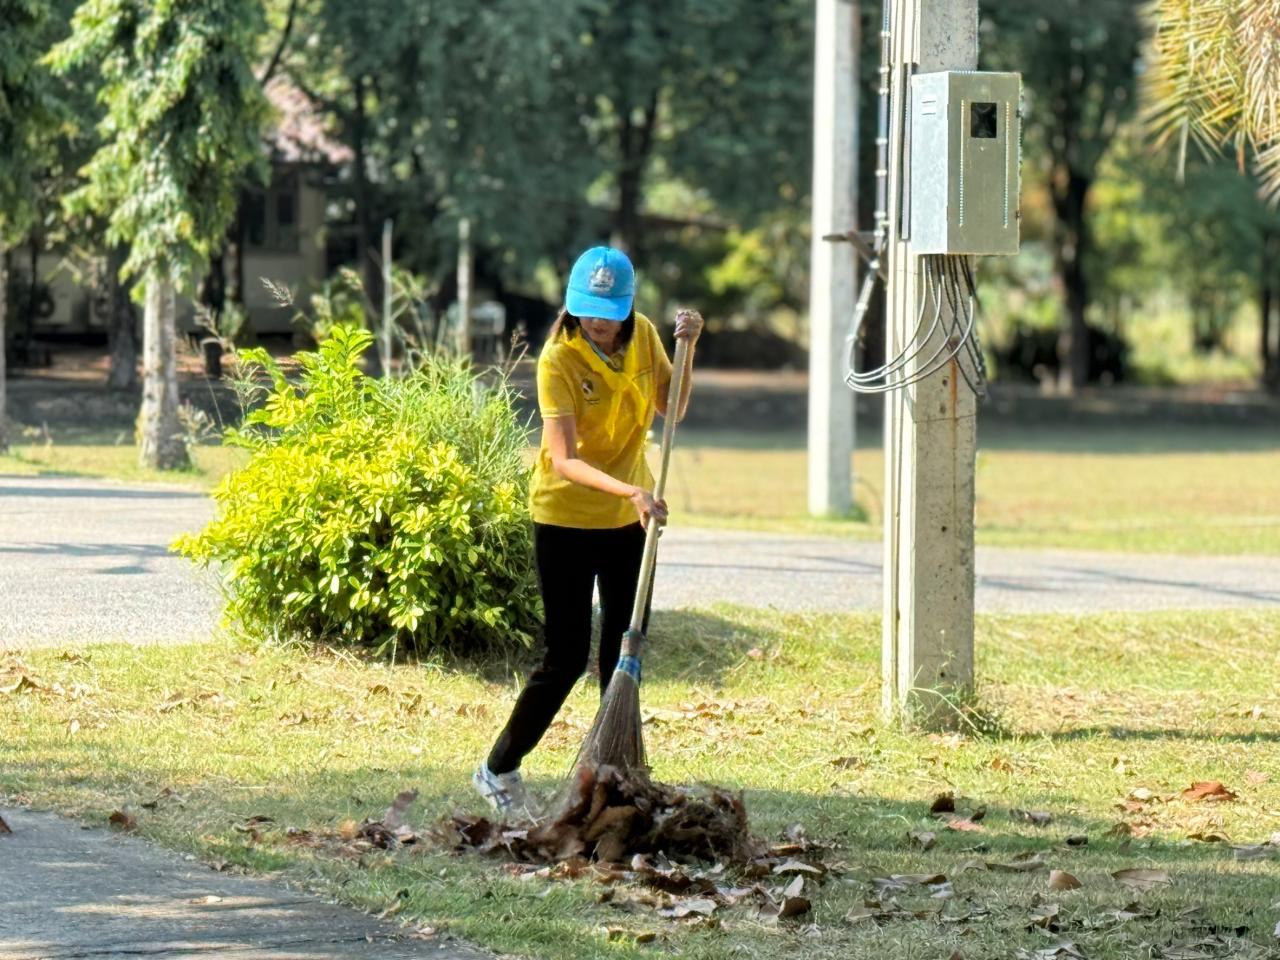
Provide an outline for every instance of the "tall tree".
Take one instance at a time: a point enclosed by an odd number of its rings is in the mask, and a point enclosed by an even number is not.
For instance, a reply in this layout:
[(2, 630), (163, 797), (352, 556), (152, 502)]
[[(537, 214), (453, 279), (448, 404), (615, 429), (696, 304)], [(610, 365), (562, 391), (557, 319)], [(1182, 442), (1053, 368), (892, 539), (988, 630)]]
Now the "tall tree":
[(1122, 122), (1134, 112), (1137, 62), (1142, 31), (1134, 0), (1020, 0), (1016, 3), (989, 4), (983, 51), (988, 67), (1022, 71), (1025, 91), (1024, 131), (1029, 157), (1040, 165), (1052, 202), (1054, 217), (1051, 244), (1056, 273), (1065, 299), (1066, 317), (1057, 348), (1061, 365), (1060, 386), (1075, 390), (1087, 384), (1090, 367), (1090, 341), (1087, 313), (1091, 296), (1086, 266), (1091, 246), (1089, 201), (1100, 163)]
[(460, 216), (473, 220), (479, 245), (503, 250), (503, 265), (527, 275), (548, 252), (569, 244), (586, 190), (602, 171), (581, 117), (593, 110), (592, 92), (572, 70), (580, 43), (581, 9), (591, 0), (560, 0), (545, 4), (503, 0), (482, 4), (461, 0), (414, 4), (375, 0), (356, 6), (337, 0), (312, 0), (298, 10), (294, 30), (297, 38), (278, 67), (324, 108), (356, 160), (337, 190), (347, 206), (358, 259), (367, 278), (376, 276), (372, 249), (384, 215), (395, 211), (398, 257), (423, 269), (442, 267), (451, 259)]
[(0, 97), (0, 453), (8, 449), (5, 373), (6, 369), (7, 255), (9, 250), (24, 239), (35, 217), (33, 199), (36, 181), (47, 158), (48, 147), (57, 117), (48, 79), (38, 60), (43, 52), (42, 35), (49, 10), (45, 0), (0, 0)]
[(598, 148), (612, 170), (615, 240), (643, 258), (645, 245), (643, 209), (647, 179), (657, 171), (678, 177), (712, 197), (725, 212), (751, 218), (786, 204), (798, 204), (807, 190), (811, 147), (812, 2), (789, 0), (767, 4), (743, 0), (656, 0), (623, 5), (600, 4), (590, 11), (585, 25), (586, 55), (580, 59), (579, 84), (593, 95), (592, 123)]
[(100, 128), (104, 143), (85, 169), (87, 181), (69, 200), (72, 206), (92, 209), (108, 217), (107, 242), (130, 245), (121, 276), (138, 276), (145, 291), (143, 400), (138, 422), (140, 463), (154, 469), (179, 469), (190, 462), (180, 425), (176, 361), (175, 292), (192, 290), (213, 248), (221, 244), (233, 215), (244, 170), (264, 166), (260, 137), (268, 108), (250, 64), (263, 17), (259, 2), (247, 0), (85, 0), (72, 19), (72, 35), (49, 55), (59, 71), (98, 62), (103, 83), (99, 97), (107, 111)]

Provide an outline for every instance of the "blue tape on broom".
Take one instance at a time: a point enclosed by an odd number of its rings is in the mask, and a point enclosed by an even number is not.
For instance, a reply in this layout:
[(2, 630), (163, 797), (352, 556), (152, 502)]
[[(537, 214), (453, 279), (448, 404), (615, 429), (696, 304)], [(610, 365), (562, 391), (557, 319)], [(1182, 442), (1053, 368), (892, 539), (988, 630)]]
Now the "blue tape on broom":
[(616, 669), (617, 672), (622, 672), (627, 674), (635, 680), (638, 685), (641, 681), (641, 664), (639, 658), (633, 656), (625, 655), (619, 659)]

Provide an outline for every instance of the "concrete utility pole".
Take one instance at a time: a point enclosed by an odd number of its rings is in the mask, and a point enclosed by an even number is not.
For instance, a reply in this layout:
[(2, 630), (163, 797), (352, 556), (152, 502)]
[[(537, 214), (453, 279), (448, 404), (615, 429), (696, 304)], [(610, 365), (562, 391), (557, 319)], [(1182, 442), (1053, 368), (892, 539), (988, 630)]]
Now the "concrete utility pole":
[[(943, 726), (955, 718), (951, 705), (973, 687), (975, 397), (961, 379), (955, 360), (916, 385), (886, 395), (885, 596), (883, 645), (884, 703), (887, 714), (905, 713), (924, 725)], [(892, 113), (890, 131), (887, 356), (895, 356), (910, 339), (921, 307), (920, 260), (901, 236), (907, 103), (911, 102), (909, 73), (976, 69), (978, 50), (978, 0), (898, 0), (892, 19)], [(942, 340), (950, 307), (943, 302), (943, 322), (921, 357), (929, 358)], [(924, 304), (930, 318), (937, 304)]]
[(471, 236), (471, 223), (469, 218), (464, 217), (459, 220), (458, 228), (459, 246), (457, 265), (458, 344), (459, 352), (463, 357), (469, 357), (472, 351), (471, 334), (471, 308), (473, 277), (473, 266)]
[(808, 502), (811, 515), (836, 516), (848, 513), (852, 506), (852, 454), (854, 438), (854, 395), (843, 385), (844, 344), (855, 303), (856, 255), (849, 245), (822, 240), (825, 235), (855, 231), (858, 134), (857, 70), (860, 32), (858, 0), (817, 0), (814, 106), (814, 160), (812, 199), (808, 423)]

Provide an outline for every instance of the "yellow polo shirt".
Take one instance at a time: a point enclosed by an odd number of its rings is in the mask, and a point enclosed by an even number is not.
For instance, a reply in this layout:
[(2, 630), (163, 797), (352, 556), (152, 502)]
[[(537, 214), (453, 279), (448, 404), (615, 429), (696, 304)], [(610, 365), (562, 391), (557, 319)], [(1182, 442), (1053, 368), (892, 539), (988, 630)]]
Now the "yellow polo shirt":
[[(607, 365), (578, 329), (548, 342), (539, 358), (537, 369), (538, 402), (542, 419), (571, 416), (575, 419), (577, 456), (588, 464), (625, 483), (652, 490), (654, 480), (645, 458), (646, 438), (656, 412), (656, 398), (668, 393), (672, 367), (655, 327), (646, 317), (637, 313), (634, 334), (623, 352), (612, 357)], [(612, 529), (638, 522), (631, 501), (571, 482), (556, 473), (544, 438), (531, 480), (530, 506), (534, 522), (575, 528)]]

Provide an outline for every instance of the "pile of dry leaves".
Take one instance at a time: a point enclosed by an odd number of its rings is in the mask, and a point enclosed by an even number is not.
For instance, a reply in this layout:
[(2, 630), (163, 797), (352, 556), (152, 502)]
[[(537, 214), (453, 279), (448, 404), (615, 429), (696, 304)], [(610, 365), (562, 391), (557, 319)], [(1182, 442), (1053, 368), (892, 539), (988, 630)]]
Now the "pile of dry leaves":
[(692, 790), (655, 783), (640, 772), (625, 773), (609, 765), (593, 769), (583, 765), (580, 769), (559, 814), (539, 823), (500, 824), (481, 817), (460, 815), (451, 818), (453, 847), (487, 853), (498, 852), (522, 862), (551, 863), (582, 857), (606, 863), (621, 862), (636, 854), (663, 854), (678, 861), (697, 860), (745, 864), (764, 850), (749, 832), (746, 810), (739, 796), (717, 789)]
[(791, 827), (784, 842), (770, 844), (751, 835), (742, 797), (723, 790), (682, 788), (654, 782), (645, 775), (604, 766), (595, 769), (581, 768), (559, 815), (537, 823), (501, 823), (471, 815), (455, 815), (443, 823), (436, 837), (459, 852), (471, 851), (510, 858), (507, 870), (523, 879), (593, 879), (609, 888), (598, 899), (624, 910), (650, 908), (667, 918), (711, 918), (719, 908), (748, 904), (761, 919), (774, 920), (803, 915), (811, 910), (805, 884), (821, 882), (832, 869), (821, 861), (822, 849), (808, 841), (801, 826)]

